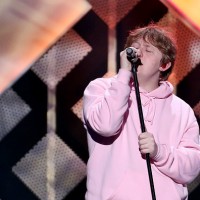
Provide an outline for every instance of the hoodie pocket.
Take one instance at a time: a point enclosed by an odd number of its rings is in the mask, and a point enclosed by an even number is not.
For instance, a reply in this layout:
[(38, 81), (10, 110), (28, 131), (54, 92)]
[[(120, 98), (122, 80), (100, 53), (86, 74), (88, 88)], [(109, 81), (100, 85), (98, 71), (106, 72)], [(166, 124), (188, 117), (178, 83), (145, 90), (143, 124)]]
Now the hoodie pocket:
[[(145, 172), (141, 173), (141, 171), (139, 172), (134, 172), (130, 170), (127, 170), (116, 188), (113, 193), (108, 199), (109, 200), (152, 200), (152, 198), (149, 180), (148, 174)], [(183, 191), (183, 186), (179, 184), (177, 184), (168, 177), (162, 174), (158, 171), (154, 171), (153, 175), (155, 192), (156, 196), (157, 199), (168, 200), (183, 200), (187, 199), (187, 194), (186, 197)]]
[[(178, 199), (182, 200), (186, 200), (188, 195), (187, 188), (181, 184), (177, 183), (169, 177), (161, 172), (154, 166), (152, 166), (152, 170), (154, 179), (154, 183), (157, 185), (160, 185), (157, 190), (159, 190), (161, 194), (163, 194), (170, 195), (172, 200), (178, 200)], [(168, 191), (168, 194), (167, 193)]]
[(135, 200), (133, 199), (142, 200), (151, 200), (150, 192), (148, 182), (148, 177), (145, 177), (145, 175), (138, 172), (134, 172), (130, 170), (127, 170), (119, 183), (117, 188), (116, 189), (113, 193), (108, 200)]

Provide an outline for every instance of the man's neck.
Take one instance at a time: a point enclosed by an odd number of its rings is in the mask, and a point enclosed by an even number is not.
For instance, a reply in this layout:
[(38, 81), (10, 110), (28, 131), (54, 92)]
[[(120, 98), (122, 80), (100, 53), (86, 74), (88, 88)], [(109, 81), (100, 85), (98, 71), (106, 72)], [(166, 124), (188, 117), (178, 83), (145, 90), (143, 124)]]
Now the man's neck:
[(159, 84), (157, 80), (155, 81), (140, 81), (139, 83), (139, 87), (140, 87), (145, 90), (145, 91), (150, 92), (154, 90), (159, 87)]

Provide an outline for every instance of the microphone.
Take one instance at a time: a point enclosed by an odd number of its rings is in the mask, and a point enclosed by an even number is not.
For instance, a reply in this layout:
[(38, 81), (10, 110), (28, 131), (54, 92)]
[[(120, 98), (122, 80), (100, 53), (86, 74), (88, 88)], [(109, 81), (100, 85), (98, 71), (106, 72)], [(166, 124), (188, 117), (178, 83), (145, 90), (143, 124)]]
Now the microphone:
[(138, 58), (137, 52), (135, 48), (131, 47), (127, 47), (129, 48), (126, 48), (127, 59), (131, 62), (137, 62)]

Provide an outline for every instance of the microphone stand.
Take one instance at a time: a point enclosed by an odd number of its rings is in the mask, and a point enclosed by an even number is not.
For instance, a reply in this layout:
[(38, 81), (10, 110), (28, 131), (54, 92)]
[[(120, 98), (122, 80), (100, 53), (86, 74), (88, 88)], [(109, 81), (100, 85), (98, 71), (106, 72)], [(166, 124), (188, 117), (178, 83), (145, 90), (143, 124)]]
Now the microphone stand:
[[(132, 67), (132, 73), (133, 73), (135, 89), (136, 97), (138, 108), (139, 115), (141, 127), (142, 133), (146, 131), (145, 124), (144, 125), (144, 120), (142, 108), (140, 95), (139, 91), (139, 87), (137, 75), (137, 68), (140, 63), (141, 63), (140, 59), (136, 58), (131, 58), (127, 56), (127, 58), (130, 62)], [(152, 173), (151, 168), (150, 161), (150, 157), (148, 152), (146, 155), (146, 160), (148, 172), (150, 185), (152, 197), (152, 200), (156, 200), (154, 185)]]

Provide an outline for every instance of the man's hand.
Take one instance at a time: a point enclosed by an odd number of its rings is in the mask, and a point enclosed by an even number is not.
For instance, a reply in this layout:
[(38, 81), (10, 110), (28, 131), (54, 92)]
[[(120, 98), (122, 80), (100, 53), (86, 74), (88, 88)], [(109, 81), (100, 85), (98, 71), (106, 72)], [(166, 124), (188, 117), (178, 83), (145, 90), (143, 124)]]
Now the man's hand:
[(126, 50), (122, 50), (124, 51), (120, 52), (120, 68), (127, 69), (125, 70), (131, 71), (131, 64), (128, 60), (127, 57)]
[(154, 138), (153, 134), (152, 134), (148, 132), (143, 132), (145, 133), (141, 133), (138, 138), (139, 149), (141, 153), (141, 154), (145, 154), (149, 153), (150, 154), (150, 158), (152, 158), (156, 156), (157, 154), (158, 148)]

